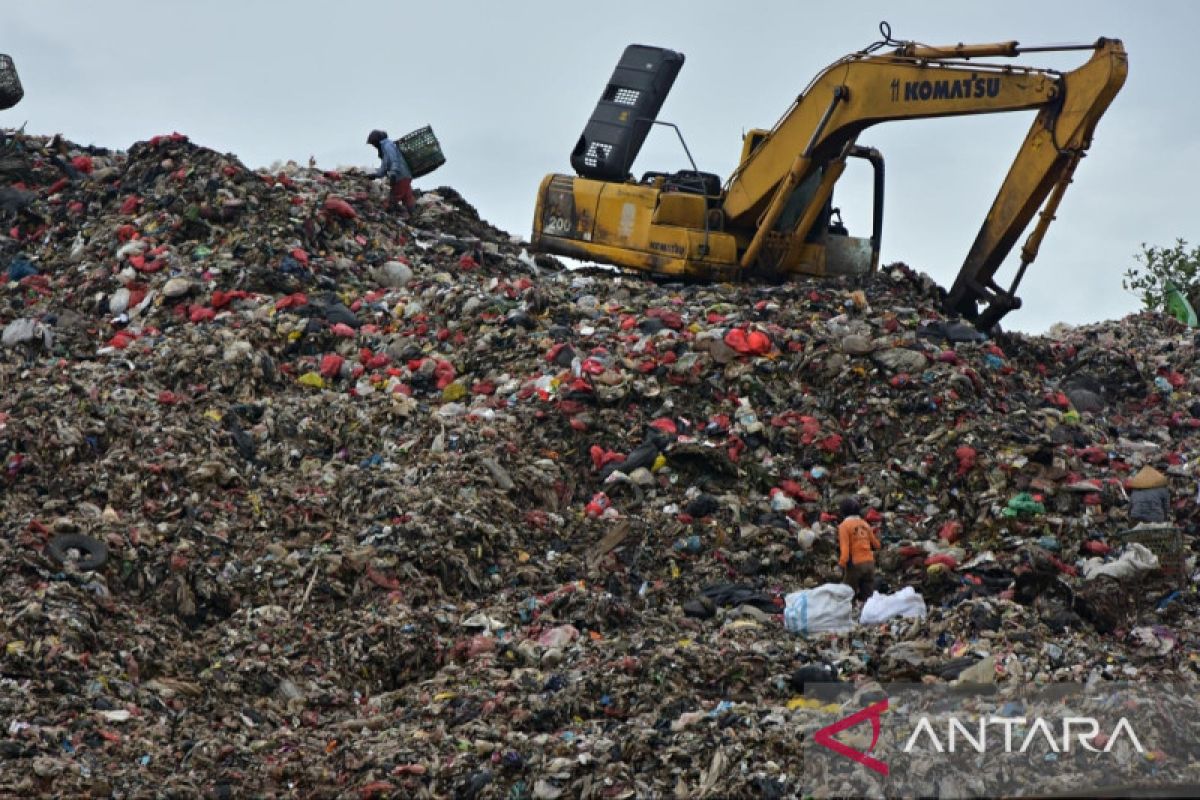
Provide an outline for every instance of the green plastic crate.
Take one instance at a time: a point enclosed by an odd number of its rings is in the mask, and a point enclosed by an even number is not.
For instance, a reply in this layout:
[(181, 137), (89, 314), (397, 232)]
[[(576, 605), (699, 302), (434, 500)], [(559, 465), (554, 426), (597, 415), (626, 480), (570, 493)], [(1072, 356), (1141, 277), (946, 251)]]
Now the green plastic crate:
[(446, 162), (439, 143), (430, 126), (425, 126), (396, 140), (396, 144), (409, 166), (414, 178), (420, 177), (433, 171)]

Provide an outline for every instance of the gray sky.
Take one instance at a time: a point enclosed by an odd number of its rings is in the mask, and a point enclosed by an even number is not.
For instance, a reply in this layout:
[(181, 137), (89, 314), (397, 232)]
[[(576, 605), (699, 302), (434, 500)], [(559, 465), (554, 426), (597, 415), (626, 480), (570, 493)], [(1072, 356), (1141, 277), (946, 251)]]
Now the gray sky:
[[(1141, 245), (1200, 240), (1200, 106), (1194, 74), (1200, 3), (1093, 0), (1085, 4), (1017, 1), (981, 4), (936, 0), (851, 3), (609, 0), (601, 5), (542, 0), (508, 3), (437, 0), (433, 2), (174, 2), (29, 0), (7, 4), (0, 50), (15, 57), (27, 97), (0, 124), (121, 149), (152, 135), (177, 130), (201, 144), (238, 154), (251, 167), (312, 156), (323, 166), (378, 164), (364, 137), (373, 126), (395, 135), (432, 123), (449, 161), (438, 172), (417, 181), (418, 188), (453, 185), (493, 224), (528, 238), (536, 189), (546, 172), (571, 172), (568, 156), (625, 45), (635, 43), (670, 47), (688, 58), (659, 117), (679, 124), (701, 169), (727, 176), (737, 162), (743, 130), (771, 126), (808, 82), (830, 62), (875, 40), (879, 20), (889, 20), (895, 37), (936, 44), (1017, 40), (1024, 44), (1092, 41), (1101, 36), (1123, 38), (1129, 53), (1129, 78), (1105, 117), (1020, 292), (1026, 307), (1006, 318), (1007, 327), (1039, 332), (1056, 321), (1080, 323), (1118, 317), (1138, 307), (1119, 282)], [(1034, 114), (1027, 113), (879, 124), (858, 141), (881, 149), (888, 163), (883, 262), (903, 261), (950, 286)], [(853, 233), (868, 233), (870, 169), (852, 164), (834, 195)], [(632, 171), (683, 169), (687, 161), (669, 129), (653, 131)], [(1086, 59), (1087, 53), (1023, 55), (1018, 63), (1068, 69)], [(1004, 284), (1016, 261), (1011, 256), (999, 276)]]

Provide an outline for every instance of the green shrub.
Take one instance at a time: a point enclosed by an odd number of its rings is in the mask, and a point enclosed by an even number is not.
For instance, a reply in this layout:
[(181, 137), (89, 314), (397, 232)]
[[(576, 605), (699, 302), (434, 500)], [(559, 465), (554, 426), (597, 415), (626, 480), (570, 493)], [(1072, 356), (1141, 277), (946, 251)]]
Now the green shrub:
[(1186, 240), (1178, 239), (1173, 247), (1155, 247), (1142, 244), (1142, 253), (1135, 256), (1140, 265), (1126, 271), (1122, 280), (1122, 287), (1137, 294), (1146, 310), (1159, 310), (1165, 308), (1165, 296), (1168, 282), (1173, 283), (1195, 307), (1200, 299), (1200, 245), (1189, 249)]

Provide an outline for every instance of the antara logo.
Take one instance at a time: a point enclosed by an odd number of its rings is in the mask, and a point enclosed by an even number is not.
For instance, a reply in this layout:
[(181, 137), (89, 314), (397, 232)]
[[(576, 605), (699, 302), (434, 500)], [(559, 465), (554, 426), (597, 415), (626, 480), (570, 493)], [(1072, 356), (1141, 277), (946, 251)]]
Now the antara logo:
[[(973, 77), (955, 80), (915, 81), (906, 81), (903, 85), (903, 101), (919, 101), (995, 97), (999, 95), (1002, 80), (998, 77), (986, 78), (971, 76)], [(900, 83), (897, 78), (891, 85), (893, 102), (900, 100)]]
[[(1061, 721), (1061, 732), (1045, 719), (1018, 717), (979, 717), (974, 734), (960, 719), (948, 719), (945, 738), (940, 737), (928, 717), (922, 716), (908, 739), (900, 749), (904, 754), (912, 754), (922, 735), (931, 745), (931, 750), (940, 753), (955, 753), (963, 750), (958, 740), (963, 739), (976, 754), (995, 749), (1007, 754), (1016, 753), (1024, 754), (1039, 740), (1045, 743), (1043, 749), (1053, 753), (1071, 753), (1073, 746), (1095, 753), (1109, 753), (1122, 734), (1135, 751), (1143, 755), (1146, 751), (1127, 719), (1120, 718), (1111, 734), (1103, 735), (1098, 720), (1088, 717), (1067, 717)], [(817, 743), (884, 776), (889, 775), (889, 764), (871, 755), (882, 733), (881, 715), (890, 707), (886, 698), (815, 732), (814, 739)], [(833, 736), (868, 720), (872, 727), (872, 742), (863, 752), (836, 740)], [(1003, 728), (1002, 747), (989, 745), (988, 729)], [(1017, 730), (1026, 734), (1015, 749), (1014, 734)]]
[[(814, 739), (817, 743), (832, 750), (837, 753), (861, 764), (884, 776), (889, 774), (888, 763), (866, 754), (874, 750), (881, 732), (881, 714), (889, 708), (887, 698), (815, 732)], [(859, 751), (833, 739), (833, 736), (866, 720), (870, 720), (872, 727), (872, 742), (865, 752)]]

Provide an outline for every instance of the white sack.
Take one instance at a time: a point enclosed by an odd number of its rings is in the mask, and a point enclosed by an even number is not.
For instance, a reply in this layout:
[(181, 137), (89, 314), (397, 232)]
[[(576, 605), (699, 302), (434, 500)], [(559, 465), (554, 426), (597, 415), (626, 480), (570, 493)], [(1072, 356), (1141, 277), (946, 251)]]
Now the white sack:
[(810, 634), (848, 631), (852, 626), (852, 602), (855, 591), (848, 585), (830, 583), (812, 589), (788, 594), (785, 599), (784, 621), (788, 631), (806, 636)]
[(886, 595), (876, 592), (865, 602), (860, 618), (860, 623), (866, 625), (878, 624), (897, 617), (912, 618), (925, 618), (927, 611), (925, 602), (913, 587), (906, 587), (894, 593)]

